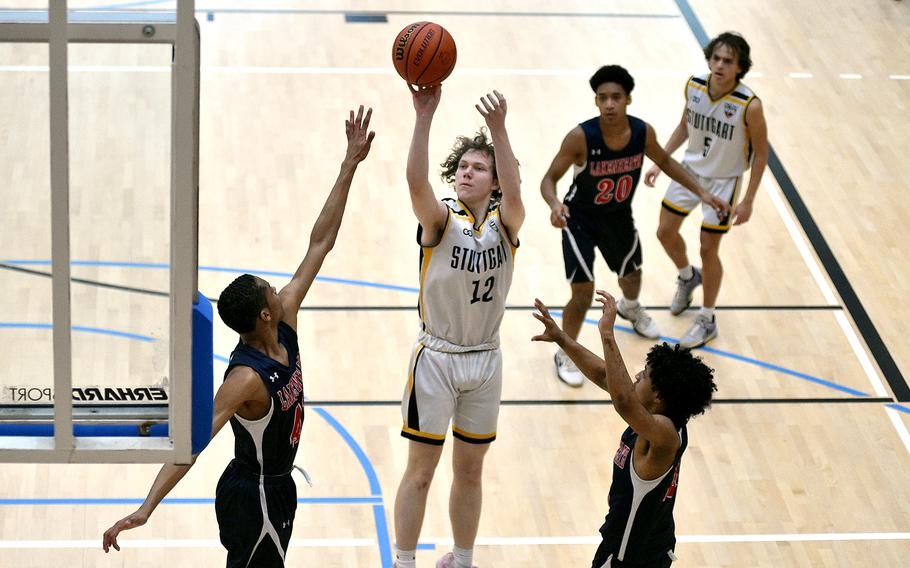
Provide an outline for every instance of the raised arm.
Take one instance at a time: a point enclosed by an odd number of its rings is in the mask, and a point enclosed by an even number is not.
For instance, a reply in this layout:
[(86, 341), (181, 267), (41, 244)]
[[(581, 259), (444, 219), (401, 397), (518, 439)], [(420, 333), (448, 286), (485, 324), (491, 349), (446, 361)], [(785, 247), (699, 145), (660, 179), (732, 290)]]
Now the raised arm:
[[(144, 525), (159, 504), (186, 474), (195, 462), (197, 456), (194, 455), (192, 464), (186, 465), (165, 464), (159, 472), (145, 500), (135, 512), (118, 521), (103, 534), (102, 549), (107, 553), (111, 547), (119, 551), (120, 549), (117, 539), (120, 532)], [(213, 421), (211, 438), (213, 438), (246, 401), (253, 400), (257, 393), (263, 386), (258, 375), (248, 367), (237, 367), (231, 372), (217, 392), (214, 401)]]
[(413, 211), (423, 230), (423, 239), (425, 244), (435, 244), (438, 240), (440, 231), (443, 229), (447, 214), (445, 205), (435, 198), (429, 179), (429, 159), (428, 155), (429, 135), (434, 114), (441, 97), (441, 84), (428, 87), (408, 87), (411, 91), (416, 117), (407, 162), (406, 175)]
[(507, 109), (506, 98), (495, 89), (492, 94), (488, 94), (480, 99), (481, 103), (474, 106), (481, 113), (490, 131), (496, 155), (496, 172), (498, 181), (502, 194), (500, 217), (508, 232), (511, 239), (517, 239), (518, 233), (525, 219), (525, 209), (521, 198), (519, 168), (517, 160), (512, 149), (505, 124)]
[[(682, 116), (680, 121), (677, 125), (670, 137), (667, 143), (663, 148), (667, 154), (672, 155), (688, 138), (688, 130), (686, 120), (687, 109), (684, 105)], [(648, 186), (653, 188), (661, 170), (655, 163), (646, 173), (644, 183)]]
[(642, 438), (649, 441), (657, 447), (664, 449), (677, 447), (679, 442), (676, 430), (671, 420), (665, 416), (651, 413), (643, 404), (635, 391), (635, 387), (628, 373), (614, 336), (614, 326), (616, 315), (616, 303), (614, 298), (602, 290), (598, 290), (596, 299), (603, 304), (603, 314), (598, 324), (604, 355), (607, 389), (610, 394), (614, 408), (627, 424)]
[(732, 221), (734, 225), (742, 224), (748, 221), (752, 214), (753, 204), (768, 160), (769, 148), (767, 137), (767, 127), (763, 113), (762, 102), (755, 97), (748, 106), (746, 113), (746, 123), (749, 130), (750, 142), (753, 154), (749, 184), (745, 195), (740, 203), (736, 205)]
[(558, 152), (541, 181), (540, 188), (541, 195), (550, 208), (551, 212), (550, 220), (553, 227), (562, 228), (566, 226), (566, 221), (569, 217), (568, 207), (558, 198), (556, 184), (572, 164), (580, 166), (584, 164), (587, 147), (584, 133), (579, 125), (568, 133), (564, 139)]
[(555, 343), (560, 346), (576, 365), (581, 372), (593, 383), (602, 389), (607, 391), (606, 373), (604, 361), (599, 357), (587, 349), (563, 331), (553, 319), (548, 310), (547, 306), (543, 304), (541, 300), (535, 298), (535, 306), (538, 311), (531, 314), (544, 325), (544, 332), (533, 337), (531, 341), (543, 341)]
[(648, 123), (645, 152), (648, 158), (652, 160), (657, 168), (665, 172), (673, 179), (697, 195), (703, 201), (723, 215), (730, 212), (731, 208), (729, 203), (705, 191), (669, 153), (662, 148), (657, 141), (653, 128)]
[(368, 109), (364, 116), (364, 108), (361, 104), (356, 117), (351, 110), (349, 117), (345, 122), (345, 130), (347, 138), (347, 149), (334, 185), (311, 231), (308, 248), (304, 257), (291, 280), (279, 293), (284, 311), (284, 321), (296, 330), (297, 314), (301, 304), (320, 269), (326, 256), (333, 247), (341, 224), (354, 175), (359, 164), (369, 153), (375, 133), (369, 130), (372, 109)]

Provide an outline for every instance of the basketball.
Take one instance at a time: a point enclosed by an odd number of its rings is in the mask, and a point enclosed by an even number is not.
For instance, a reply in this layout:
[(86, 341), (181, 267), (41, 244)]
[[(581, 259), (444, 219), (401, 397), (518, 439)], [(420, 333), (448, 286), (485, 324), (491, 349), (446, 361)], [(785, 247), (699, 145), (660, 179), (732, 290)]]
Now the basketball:
[(397, 35), (392, 48), (392, 58), (397, 73), (410, 84), (420, 86), (428, 86), (440, 83), (450, 75), (456, 63), (457, 53), (455, 42), (450, 33), (438, 24), (430, 22), (416, 22), (407, 26)]

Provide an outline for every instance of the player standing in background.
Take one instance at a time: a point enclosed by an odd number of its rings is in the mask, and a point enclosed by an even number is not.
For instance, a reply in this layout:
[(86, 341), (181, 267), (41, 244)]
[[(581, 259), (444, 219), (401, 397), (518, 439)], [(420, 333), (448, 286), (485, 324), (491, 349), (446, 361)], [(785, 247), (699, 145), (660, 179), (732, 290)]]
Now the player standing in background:
[[(691, 265), (687, 255), (685, 242), (679, 232), (685, 218), (698, 203), (698, 198), (677, 183), (671, 183), (663, 200), (657, 236), (679, 272), (676, 292), (671, 303), (671, 313), (678, 316), (691, 304), (694, 288), (703, 283), (703, 306), (694, 323), (681, 340), (681, 346), (692, 348), (703, 345), (718, 335), (714, 312), (723, 275), (723, 268), (718, 253), (721, 240), (731, 226), (746, 223), (752, 214), (754, 200), (768, 159), (767, 129), (761, 102), (741, 80), (751, 68), (750, 47), (743, 37), (735, 33), (726, 32), (713, 39), (703, 51), (711, 73), (688, 78), (685, 90), (686, 100), (682, 117), (664, 149), (672, 154), (685, 140), (689, 141), (682, 164), (704, 188), (733, 207), (732, 214), (719, 215), (712, 209), (704, 207), (700, 241), (701, 270)], [(751, 174), (745, 197), (737, 204), (743, 173), (751, 167)], [(653, 187), (660, 170), (653, 166), (645, 175), (645, 184)]]
[[(576, 339), (594, 295), (594, 272), (595, 246), (600, 250), (610, 269), (616, 273), (623, 296), (617, 307), (619, 315), (633, 324), (634, 332), (652, 340), (660, 336), (657, 326), (638, 300), (642, 281), (642, 250), (632, 213), (632, 201), (640, 176), (645, 155), (677, 181), (705, 200), (706, 206), (730, 210), (726, 203), (704, 191), (680, 165), (661, 148), (652, 127), (641, 119), (626, 114), (635, 82), (627, 70), (617, 65), (600, 67), (589, 80), (600, 115), (580, 124), (569, 132), (541, 182), (541, 194), (551, 209), (550, 224), (561, 229), (566, 278), (570, 281), (572, 297), (563, 310), (562, 327), (572, 339)], [(561, 349), (554, 355), (558, 378), (572, 386), (581, 387), (585, 378)], [(557, 197), (556, 184), (570, 166), (574, 165), (573, 184), (561, 203)]]

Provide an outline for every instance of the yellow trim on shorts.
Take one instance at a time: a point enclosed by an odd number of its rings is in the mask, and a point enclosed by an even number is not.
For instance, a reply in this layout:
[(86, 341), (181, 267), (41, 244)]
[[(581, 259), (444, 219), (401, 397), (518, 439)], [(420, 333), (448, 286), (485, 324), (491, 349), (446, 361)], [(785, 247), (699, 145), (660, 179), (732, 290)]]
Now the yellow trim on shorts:
[(414, 354), (414, 364), (409, 370), (408, 393), (408, 397), (409, 399), (414, 387), (414, 375), (416, 370), (416, 366), (419, 354), (426, 346), (421, 342), (419, 342)]
[(486, 434), (475, 434), (466, 432), (458, 428), (453, 425), (452, 429), (454, 433), (455, 433), (461, 436), (477, 440), (485, 440), (497, 437), (496, 436), (496, 431)]
[(735, 207), (737, 203), (738, 194), (742, 184), (743, 176), (737, 176), (730, 204), (732, 209), (731, 213), (728, 219), (728, 223), (725, 225), (716, 225), (708, 224), (703, 222), (701, 226), (702, 228), (716, 231), (728, 231), (732, 226), (733, 211), (735, 211)]
[(686, 210), (670, 202), (666, 199), (663, 199), (662, 202), (663, 205), (673, 210), (683, 214), (688, 215), (692, 210)]
[(402, 426), (402, 431), (415, 436), (422, 438), (439, 441), (445, 439), (445, 435), (440, 435), (423, 432), (409, 428), (404, 422)]
[(436, 247), (422, 247), (424, 253), (423, 266), (421, 267), (419, 293), (419, 302), (420, 310), (419, 317), (422, 323), (426, 323), (424, 319), (424, 310), (425, 310), (423, 298), (425, 278), (427, 273), (430, 261)]

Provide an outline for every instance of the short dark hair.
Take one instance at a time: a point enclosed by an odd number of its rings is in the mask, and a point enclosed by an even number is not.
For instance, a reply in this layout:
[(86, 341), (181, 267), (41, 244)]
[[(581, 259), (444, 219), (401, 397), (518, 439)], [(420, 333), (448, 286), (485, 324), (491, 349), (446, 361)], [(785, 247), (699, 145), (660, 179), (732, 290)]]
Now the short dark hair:
[(267, 305), (264, 287), (260, 285), (255, 277), (250, 274), (243, 274), (237, 278), (223, 290), (218, 299), (217, 306), (219, 315), (226, 325), (241, 335), (255, 329), (256, 321), (263, 307)]
[(699, 358), (692, 355), (690, 350), (676, 345), (671, 347), (667, 342), (651, 347), (646, 359), (650, 375), (652, 388), (664, 404), (664, 414), (673, 421), (674, 425), (679, 428), (686, 424), (691, 417), (701, 414), (710, 406), (713, 394), (718, 389), (713, 378), (714, 370), (710, 368)]
[(626, 69), (618, 65), (607, 65), (600, 68), (592, 75), (589, 81), (592, 91), (596, 92), (600, 85), (611, 82), (619, 84), (625, 91), (626, 95), (631, 95), (632, 90), (634, 89), (635, 83), (633, 78)]
[(737, 81), (741, 80), (751, 68), (752, 62), (750, 55), (750, 47), (746, 40), (739, 34), (735, 32), (725, 32), (711, 40), (704, 50), (705, 60), (709, 62), (716, 48), (720, 45), (726, 45), (736, 54), (741, 71), (736, 77)]
[[(494, 179), (497, 179), (495, 149), (491, 141), (487, 136), (487, 131), (486, 127), (481, 127), (473, 137), (461, 136), (457, 137), (449, 155), (440, 165), (442, 169), (441, 176), (442, 180), (451, 185), (454, 183), (459, 163), (466, 152), (474, 150), (487, 154), (491, 159), (492, 172)], [(491, 207), (501, 199), (501, 190), (496, 189), (493, 193), (493, 198), (491, 202)]]

